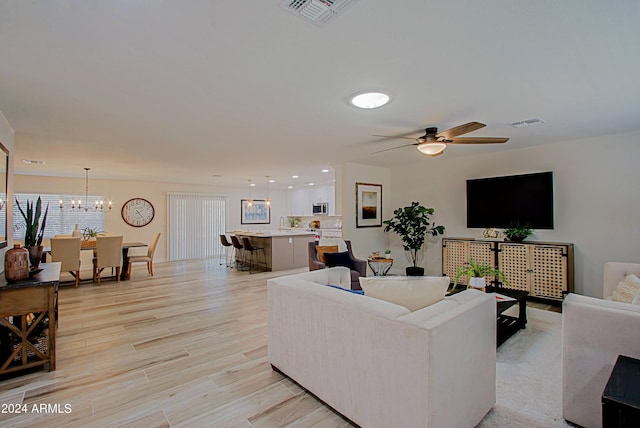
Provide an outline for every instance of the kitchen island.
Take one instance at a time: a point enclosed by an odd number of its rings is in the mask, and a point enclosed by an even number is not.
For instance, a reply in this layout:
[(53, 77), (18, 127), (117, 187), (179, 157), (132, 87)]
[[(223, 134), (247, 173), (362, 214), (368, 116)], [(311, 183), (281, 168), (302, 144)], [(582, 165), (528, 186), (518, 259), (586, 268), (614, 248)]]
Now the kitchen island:
[(276, 230), (267, 230), (265, 231), (232, 231), (227, 233), (240, 237), (248, 237), (253, 246), (264, 247), (265, 251), (266, 265), (261, 253), (258, 253), (258, 265), (260, 270), (275, 271), (304, 267), (308, 267), (308, 242), (314, 241), (315, 232), (306, 231)]

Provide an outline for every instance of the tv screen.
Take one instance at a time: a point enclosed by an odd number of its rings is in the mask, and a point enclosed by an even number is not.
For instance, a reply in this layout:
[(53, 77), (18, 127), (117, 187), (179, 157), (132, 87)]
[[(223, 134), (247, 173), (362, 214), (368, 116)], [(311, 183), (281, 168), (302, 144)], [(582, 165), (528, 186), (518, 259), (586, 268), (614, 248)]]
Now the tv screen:
[(466, 183), (467, 209), (467, 228), (486, 228), (491, 227), (506, 228), (517, 223), (525, 224), (534, 229), (554, 229), (554, 210), (553, 177), (552, 171), (537, 173), (476, 179), (469, 179)]

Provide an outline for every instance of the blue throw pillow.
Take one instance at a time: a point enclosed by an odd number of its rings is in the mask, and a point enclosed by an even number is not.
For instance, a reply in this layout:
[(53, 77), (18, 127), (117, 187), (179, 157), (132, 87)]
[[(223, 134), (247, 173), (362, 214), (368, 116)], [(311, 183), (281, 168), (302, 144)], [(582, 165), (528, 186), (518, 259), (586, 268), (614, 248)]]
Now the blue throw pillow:
[(334, 253), (324, 253), (325, 259), (325, 263), (327, 267), (333, 267), (340, 266), (347, 267), (351, 270), (354, 270), (354, 266), (348, 251), (344, 252)]
[(354, 293), (352, 294), (364, 295), (364, 291), (362, 290), (356, 290), (348, 289), (335, 285), (327, 284), (327, 286), (349, 292)]

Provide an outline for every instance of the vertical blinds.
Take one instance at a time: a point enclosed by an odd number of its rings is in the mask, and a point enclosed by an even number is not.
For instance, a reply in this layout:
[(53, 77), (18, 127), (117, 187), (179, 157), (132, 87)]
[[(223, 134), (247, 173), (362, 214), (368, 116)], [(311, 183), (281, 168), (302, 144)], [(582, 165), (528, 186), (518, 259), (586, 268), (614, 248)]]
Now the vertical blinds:
[[(72, 233), (77, 223), (81, 230), (87, 227), (99, 231), (104, 231), (104, 220), (105, 212), (99, 211), (94, 211), (90, 201), (101, 200), (104, 198), (98, 195), (89, 195), (86, 202), (83, 198), (83, 206), (89, 202), (89, 210), (72, 211), (69, 204), (71, 200), (78, 200), (77, 196), (70, 195), (34, 194), (16, 193), (14, 196), (26, 214), (27, 201), (33, 202), (35, 211), (36, 200), (41, 197), (42, 203), (41, 222), (48, 203), (49, 207), (44, 237), (49, 239), (55, 235), (68, 235)], [(25, 231), (25, 222), (17, 206), (15, 206), (13, 212), (13, 233), (14, 239), (23, 239)], [(65, 204), (61, 210), (59, 202), (62, 199)]]
[(168, 217), (168, 261), (196, 259), (222, 256), (223, 250), (219, 235), (225, 234), (226, 216), (226, 196), (199, 194), (167, 193)]

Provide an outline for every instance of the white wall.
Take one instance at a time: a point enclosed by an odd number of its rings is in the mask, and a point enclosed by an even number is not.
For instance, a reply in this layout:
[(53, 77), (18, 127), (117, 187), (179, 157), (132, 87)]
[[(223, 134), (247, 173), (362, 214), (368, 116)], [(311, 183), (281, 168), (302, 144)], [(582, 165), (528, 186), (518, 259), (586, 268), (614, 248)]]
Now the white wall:
[(336, 170), (336, 199), (340, 194), (340, 204), (342, 216), (343, 232), (343, 238), (352, 241), (352, 246), (354, 253), (357, 258), (365, 259), (373, 251), (383, 251), (388, 248), (388, 238), (383, 231), (384, 227), (376, 227), (356, 228), (356, 183), (382, 184), (382, 220), (388, 219), (393, 210), (390, 204), (390, 170), (386, 168), (370, 166), (353, 163), (345, 163)]
[[(13, 181), (12, 177), (13, 173), (13, 168), (12, 164), (14, 144), (14, 130), (13, 130), (1, 111), (0, 112), (0, 142), (10, 151), (9, 164), (9, 169), (7, 178), (8, 190), (6, 197), (8, 201), (13, 200)], [(11, 231), (13, 226), (12, 219), (13, 208), (12, 204), (7, 203), (5, 206), (7, 211), (7, 238), (9, 246), (0, 250), (0, 260), (4, 260), (4, 256), (7, 249), (12, 248), (13, 244), (11, 237)], [(0, 271), (4, 272), (4, 263), (2, 263), (2, 267), (0, 267)]]
[[(89, 186), (89, 193), (100, 194), (113, 201), (113, 210), (105, 216), (105, 231), (124, 235), (126, 241), (136, 241), (149, 242), (156, 231), (164, 233), (157, 248), (154, 260), (164, 262), (167, 258), (166, 238), (167, 224), (167, 209), (166, 192), (202, 193), (227, 196), (227, 216), (226, 231), (243, 230), (274, 229), (278, 227), (280, 216), (286, 216), (285, 191), (270, 189), (270, 196), (272, 200), (271, 223), (258, 225), (242, 225), (240, 219), (240, 199), (249, 199), (250, 193), (249, 188), (224, 188), (212, 186), (161, 183), (95, 179), (90, 177)], [(84, 195), (85, 178), (74, 178), (48, 177), (15, 174), (15, 193), (54, 194), (73, 194)], [(124, 202), (135, 197), (141, 197), (150, 201), (155, 207), (155, 217), (149, 225), (139, 228), (129, 226), (122, 220), (121, 211)], [(254, 199), (263, 199), (255, 189), (253, 195)], [(143, 249), (131, 250), (132, 254), (147, 251)]]
[[(481, 229), (466, 229), (465, 179), (543, 171), (554, 171), (555, 199), (555, 229), (537, 231), (532, 240), (575, 243), (575, 292), (602, 298), (602, 284), (603, 266), (606, 261), (640, 262), (640, 199), (637, 187), (640, 182), (640, 132), (573, 141), (483, 155), (458, 158), (424, 158), (429, 167), (420, 164), (391, 169), (391, 205), (402, 206), (415, 199), (435, 209), (435, 220), (446, 227), (445, 237), (481, 237)], [(441, 275), (441, 238), (428, 248), (424, 264), (428, 274)]]

